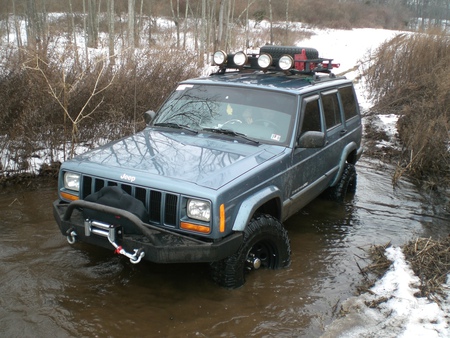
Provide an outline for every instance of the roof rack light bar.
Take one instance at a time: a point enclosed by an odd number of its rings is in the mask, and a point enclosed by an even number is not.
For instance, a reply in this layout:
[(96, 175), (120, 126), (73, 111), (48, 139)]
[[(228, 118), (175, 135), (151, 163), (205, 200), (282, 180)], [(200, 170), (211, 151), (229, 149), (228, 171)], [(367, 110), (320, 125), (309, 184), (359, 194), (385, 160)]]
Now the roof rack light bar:
[(224, 72), (228, 69), (241, 70), (256, 70), (267, 71), (271, 70), (280, 71), (286, 71), (291, 73), (310, 74), (314, 74), (318, 72), (330, 73), (333, 68), (338, 68), (340, 65), (336, 63), (332, 63), (333, 59), (323, 58), (318, 58), (318, 53), (315, 49), (309, 48), (278, 46), (267, 45), (260, 48), (259, 53), (254, 53), (248, 54), (242, 51), (234, 54), (227, 54), (222, 51), (215, 52), (213, 57), (214, 65), (219, 66), (219, 72)]

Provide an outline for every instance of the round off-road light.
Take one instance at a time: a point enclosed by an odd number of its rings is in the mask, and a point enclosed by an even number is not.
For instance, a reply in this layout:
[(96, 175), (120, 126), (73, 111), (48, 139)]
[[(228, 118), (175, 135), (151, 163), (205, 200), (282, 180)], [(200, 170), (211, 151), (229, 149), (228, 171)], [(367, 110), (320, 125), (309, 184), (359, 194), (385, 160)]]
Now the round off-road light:
[(243, 52), (241, 51), (237, 53), (233, 56), (233, 59), (234, 63), (238, 66), (242, 66), (246, 64), (247, 62), (247, 55)]
[(271, 55), (267, 54), (261, 54), (258, 59), (258, 63), (259, 67), (263, 68), (264, 69), (268, 68), (272, 63), (272, 59)]
[(293, 58), (289, 55), (283, 55), (279, 60), (279, 64), (278, 62), (279, 67), (283, 70), (287, 70), (292, 68), (294, 63), (294, 62)]
[(224, 51), (220, 50), (214, 53), (213, 58), (214, 63), (219, 66), (225, 64), (227, 61), (227, 55)]

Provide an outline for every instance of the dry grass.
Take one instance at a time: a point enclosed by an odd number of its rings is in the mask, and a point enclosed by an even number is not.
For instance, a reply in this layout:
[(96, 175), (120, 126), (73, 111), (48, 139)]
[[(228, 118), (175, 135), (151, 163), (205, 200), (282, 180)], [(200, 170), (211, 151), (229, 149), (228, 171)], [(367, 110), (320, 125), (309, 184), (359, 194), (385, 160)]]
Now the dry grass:
[[(450, 236), (440, 240), (434, 240), (430, 238), (418, 238), (402, 246), (402, 250), (408, 263), (410, 264), (413, 271), (420, 278), (419, 292), (415, 295), (418, 297), (426, 297), (435, 301), (446, 295), (447, 290), (443, 287), (447, 280), (447, 276), (450, 272)], [(378, 279), (382, 277), (389, 268), (392, 262), (387, 259), (385, 255), (385, 249), (391, 244), (387, 244), (380, 246), (374, 246), (369, 249), (369, 256), (373, 263), (361, 270), (361, 272), (365, 278), (365, 284), (358, 290), (365, 293)]]
[[(33, 157), (40, 157), (45, 163), (50, 164), (59, 160), (55, 155), (64, 152), (64, 159), (70, 156), (71, 143), (83, 144), (87, 142), (95, 144), (127, 135), (143, 128), (143, 112), (150, 109), (156, 110), (163, 101), (180, 80), (199, 75), (195, 56), (185, 51), (173, 51), (143, 50), (134, 60), (121, 55), (120, 62), (114, 68), (104, 67), (105, 61), (97, 60), (84, 65), (78, 65), (63, 61), (69, 60), (71, 51), (67, 49), (61, 52), (55, 48), (46, 50), (43, 54), (25, 51), (2, 55), (1, 63), (7, 71), (0, 82), (0, 150), (3, 154), (3, 168), (0, 164), (0, 175), (10, 175), (36, 171), (30, 164)], [(96, 85), (98, 94), (93, 95)]]
[(450, 159), (448, 150), (449, 140), (450, 94), (450, 80), (447, 74), (447, 67), (450, 61), (450, 38), (441, 32), (430, 32), (426, 34), (400, 34), (393, 39), (381, 45), (371, 56), (364, 70), (368, 85), (369, 91), (376, 104), (373, 109), (379, 112), (399, 114), (398, 129), (400, 139), (405, 147), (398, 161), (397, 169), (393, 179), (395, 184), (405, 173), (420, 180), (429, 186), (435, 187), (439, 184), (450, 184), (450, 173), (449, 169)]

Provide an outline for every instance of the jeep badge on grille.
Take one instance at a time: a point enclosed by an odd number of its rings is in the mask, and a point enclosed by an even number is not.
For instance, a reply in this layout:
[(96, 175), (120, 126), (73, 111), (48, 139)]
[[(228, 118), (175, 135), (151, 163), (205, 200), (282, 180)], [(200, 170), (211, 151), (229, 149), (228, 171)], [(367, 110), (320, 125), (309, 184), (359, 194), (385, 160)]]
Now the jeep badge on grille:
[(129, 182), (134, 182), (136, 178), (137, 177), (131, 176), (130, 176), (124, 173), (125, 174), (123, 174), (119, 177), (124, 180), (131, 181)]

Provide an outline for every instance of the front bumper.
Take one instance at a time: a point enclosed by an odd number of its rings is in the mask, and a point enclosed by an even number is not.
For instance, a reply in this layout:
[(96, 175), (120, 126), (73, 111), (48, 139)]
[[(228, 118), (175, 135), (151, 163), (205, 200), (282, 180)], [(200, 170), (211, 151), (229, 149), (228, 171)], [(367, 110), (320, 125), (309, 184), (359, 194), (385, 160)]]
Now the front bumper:
[[(74, 201), (69, 204), (56, 200), (53, 204), (53, 214), (62, 234), (68, 237), (69, 244), (76, 240), (114, 250), (118, 253), (131, 252), (139, 253), (143, 259), (157, 263), (176, 263), (213, 262), (226, 258), (237, 251), (243, 240), (242, 233), (234, 233), (216, 242), (208, 242), (180, 234), (145, 223), (128, 211), (82, 200)], [(126, 234), (120, 225), (107, 224), (84, 219), (81, 210), (85, 208), (111, 214), (119, 218), (124, 218), (131, 222), (138, 231), (134, 234)]]

